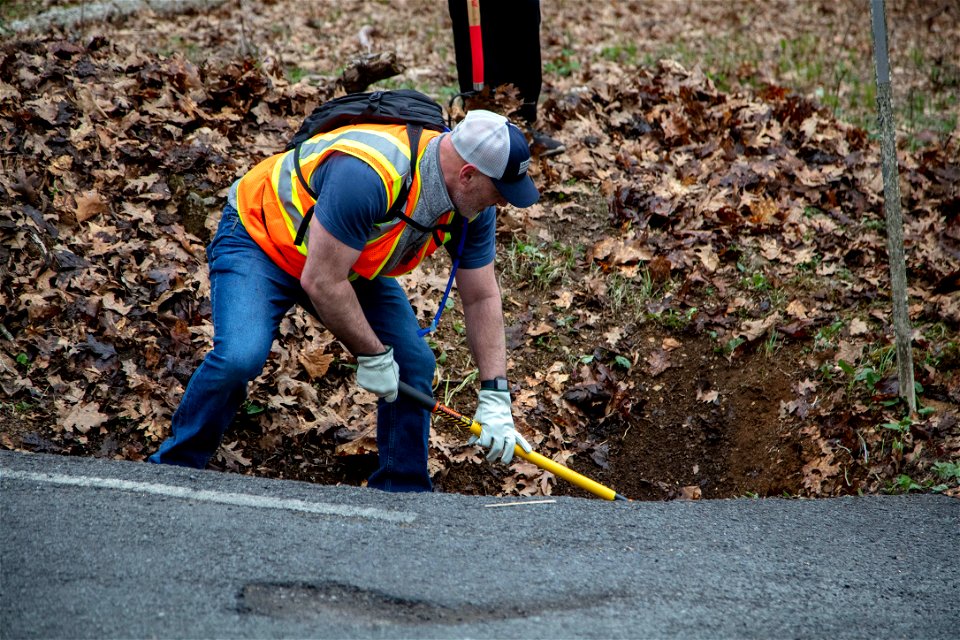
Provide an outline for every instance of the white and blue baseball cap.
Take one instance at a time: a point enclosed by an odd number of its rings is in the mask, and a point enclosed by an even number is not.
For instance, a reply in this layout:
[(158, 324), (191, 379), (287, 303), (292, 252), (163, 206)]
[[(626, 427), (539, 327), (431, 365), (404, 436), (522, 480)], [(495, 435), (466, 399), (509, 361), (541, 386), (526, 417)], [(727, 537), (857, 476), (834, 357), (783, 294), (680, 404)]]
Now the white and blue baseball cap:
[(470, 110), (466, 116), (452, 131), (451, 140), (456, 151), (465, 161), (476, 166), (480, 172), (491, 178), (499, 193), (512, 205), (520, 208), (529, 207), (539, 200), (539, 192), (527, 172), (530, 161), (529, 147), (522, 131), (504, 116), (485, 110)]

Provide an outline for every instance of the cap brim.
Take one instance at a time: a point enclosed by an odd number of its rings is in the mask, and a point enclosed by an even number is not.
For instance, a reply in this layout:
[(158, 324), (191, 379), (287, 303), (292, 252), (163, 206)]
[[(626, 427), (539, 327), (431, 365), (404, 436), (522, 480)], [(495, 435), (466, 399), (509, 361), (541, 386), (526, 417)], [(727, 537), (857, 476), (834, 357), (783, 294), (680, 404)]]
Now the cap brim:
[(516, 207), (521, 208), (528, 207), (536, 203), (539, 199), (539, 193), (533, 181), (529, 175), (524, 175), (521, 179), (510, 182), (494, 179), (492, 181), (500, 194), (507, 202)]

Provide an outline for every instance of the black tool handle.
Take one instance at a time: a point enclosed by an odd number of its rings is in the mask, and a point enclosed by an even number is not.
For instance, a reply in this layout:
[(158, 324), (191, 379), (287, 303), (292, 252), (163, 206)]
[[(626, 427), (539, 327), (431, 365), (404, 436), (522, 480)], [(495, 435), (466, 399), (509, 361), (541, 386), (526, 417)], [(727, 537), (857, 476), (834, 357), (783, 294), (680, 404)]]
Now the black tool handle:
[(420, 404), (426, 409), (432, 412), (436, 409), (437, 405), (436, 401), (430, 396), (414, 388), (408, 384), (402, 381), (399, 381), (398, 391), (406, 397), (415, 401)]

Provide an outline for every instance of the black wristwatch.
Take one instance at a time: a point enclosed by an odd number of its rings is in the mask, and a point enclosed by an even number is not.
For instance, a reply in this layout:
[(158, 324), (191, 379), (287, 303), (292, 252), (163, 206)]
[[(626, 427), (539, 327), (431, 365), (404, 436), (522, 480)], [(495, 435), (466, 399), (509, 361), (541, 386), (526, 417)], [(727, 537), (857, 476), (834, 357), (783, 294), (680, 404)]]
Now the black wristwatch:
[(505, 391), (509, 392), (510, 388), (508, 380), (504, 377), (498, 377), (493, 379), (481, 381), (481, 390), (488, 390)]

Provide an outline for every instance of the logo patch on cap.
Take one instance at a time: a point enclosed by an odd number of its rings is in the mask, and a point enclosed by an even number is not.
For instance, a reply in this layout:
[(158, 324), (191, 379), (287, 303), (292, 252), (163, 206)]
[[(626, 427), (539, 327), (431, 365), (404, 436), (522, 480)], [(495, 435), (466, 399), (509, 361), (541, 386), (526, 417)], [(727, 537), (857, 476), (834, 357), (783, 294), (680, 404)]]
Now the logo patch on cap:
[(526, 173), (530, 163), (530, 159), (528, 158), (520, 162), (518, 170), (518, 175)]

